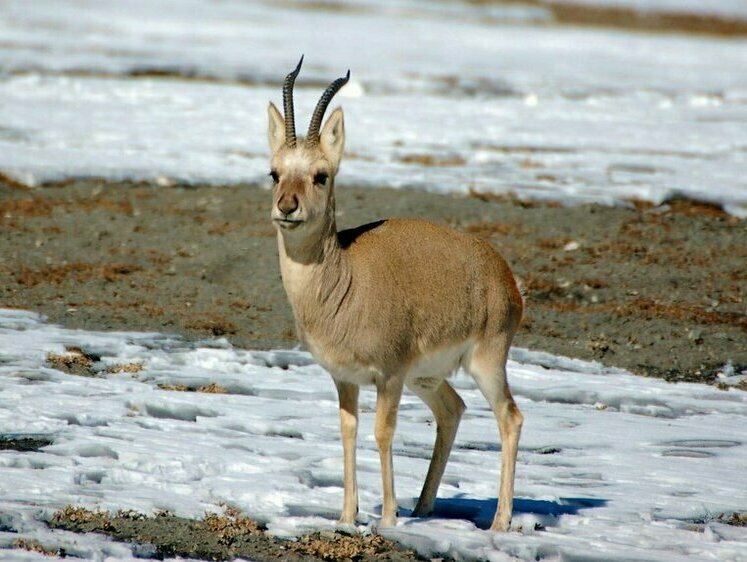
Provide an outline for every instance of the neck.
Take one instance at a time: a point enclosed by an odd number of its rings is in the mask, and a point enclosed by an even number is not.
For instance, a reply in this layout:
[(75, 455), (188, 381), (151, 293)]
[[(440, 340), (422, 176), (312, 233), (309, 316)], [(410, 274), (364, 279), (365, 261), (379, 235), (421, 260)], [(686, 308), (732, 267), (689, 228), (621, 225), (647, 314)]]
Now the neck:
[(317, 294), (324, 299), (326, 295), (320, 294), (321, 287), (314, 287), (309, 285), (324, 285), (326, 279), (337, 277), (329, 271), (342, 267), (343, 253), (337, 238), (334, 201), (332, 200), (328, 208), (325, 220), (312, 230), (307, 230), (304, 226), (292, 231), (278, 230), (278, 242), (281, 271), (285, 287), (292, 301), (297, 293), (299, 297), (308, 298), (309, 294), (308, 289), (314, 289), (312, 294)]
[(337, 238), (336, 225), (333, 217), (311, 232), (300, 233), (278, 229), (278, 240), (281, 259), (289, 260), (293, 263), (300, 266), (318, 266), (328, 262), (340, 250)]
[(324, 224), (313, 232), (305, 233), (288, 232), (279, 230), (278, 235), (280, 266), (284, 286), (303, 338), (309, 333), (325, 328), (340, 311), (343, 304), (348, 298), (352, 281), (352, 273), (343, 250), (339, 245), (334, 218), (334, 206), (333, 205)]

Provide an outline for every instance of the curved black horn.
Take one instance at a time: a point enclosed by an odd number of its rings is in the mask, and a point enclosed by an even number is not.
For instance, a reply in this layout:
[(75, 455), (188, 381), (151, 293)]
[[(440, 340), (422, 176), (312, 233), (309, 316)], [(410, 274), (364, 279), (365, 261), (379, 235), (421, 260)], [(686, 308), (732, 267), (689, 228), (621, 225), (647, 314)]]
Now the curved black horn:
[(294, 147), (296, 143), (295, 121), (293, 101), (293, 89), (296, 78), (300, 71), (303, 60), (303, 54), (296, 68), (286, 76), (283, 86), (283, 99), (285, 126), (285, 141), (287, 146)]
[(325, 112), (334, 95), (349, 81), (350, 76), (350, 72), (348, 69), (346, 76), (337, 79), (330, 84), (322, 95), (315, 108), (309, 127), (307, 138), (307, 145), (312, 146), (318, 144), (320, 139), (319, 134), (322, 121)]

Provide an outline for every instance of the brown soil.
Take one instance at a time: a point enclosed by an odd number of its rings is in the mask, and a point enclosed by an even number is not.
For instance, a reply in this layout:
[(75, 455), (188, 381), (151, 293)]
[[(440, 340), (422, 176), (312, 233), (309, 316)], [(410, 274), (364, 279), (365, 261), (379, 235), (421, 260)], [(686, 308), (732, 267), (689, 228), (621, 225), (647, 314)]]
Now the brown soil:
[[(716, 382), (715, 375), (728, 360), (739, 370), (747, 367), (747, 224), (710, 205), (678, 200), (659, 208), (637, 201), (626, 208), (527, 203), (512, 198), (473, 193), (471, 197), (449, 197), (413, 191), (369, 190), (343, 186), (338, 186), (338, 225), (347, 227), (391, 216), (423, 217), (486, 237), (508, 259), (526, 292), (527, 312), (516, 345), (623, 367), (637, 373), (675, 380)], [(28, 309), (46, 314), (51, 322), (79, 328), (176, 332), (193, 339), (225, 337), (238, 346), (259, 349), (296, 346), (292, 317), (280, 281), (274, 232), (269, 217), (270, 193), (256, 186), (157, 187), (152, 185), (82, 180), (29, 190), (0, 180), (0, 306)], [(48, 360), (86, 374), (85, 358), (74, 353)]]
[(540, 7), (548, 11), (553, 24), (616, 28), (634, 31), (676, 33), (695, 33), (726, 36), (739, 36), (747, 34), (747, 21), (717, 14), (710, 14), (662, 9), (637, 9), (636, 7), (595, 5), (587, 2), (575, 3), (571, 1), (559, 2), (551, 0), (465, 0), (469, 3), (480, 5), (489, 4), (498, 4), (527, 5)]

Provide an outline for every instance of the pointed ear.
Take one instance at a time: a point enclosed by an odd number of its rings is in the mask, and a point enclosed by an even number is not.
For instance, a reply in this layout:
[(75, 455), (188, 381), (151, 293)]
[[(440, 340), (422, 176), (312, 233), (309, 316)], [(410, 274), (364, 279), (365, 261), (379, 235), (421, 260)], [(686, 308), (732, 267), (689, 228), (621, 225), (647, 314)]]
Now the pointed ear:
[(280, 147), (285, 143), (285, 122), (283, 117), (274, 104), (271, 101), (268, 107), (268, 138), (270, 149), (272, 154), (275, 154)]
[(320, 145), (325, 155), (330, 161), (337, 171), (343, 154), (345, 141), (344, 121), (342, 108), (337, 107), (327, 120), (322, 129), (320, 136)]

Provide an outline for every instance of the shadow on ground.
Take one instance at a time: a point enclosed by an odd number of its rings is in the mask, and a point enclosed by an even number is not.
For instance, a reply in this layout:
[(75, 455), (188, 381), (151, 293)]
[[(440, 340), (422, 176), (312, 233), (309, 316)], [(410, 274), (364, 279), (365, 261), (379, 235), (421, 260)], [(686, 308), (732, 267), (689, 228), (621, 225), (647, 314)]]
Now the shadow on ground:
[[(543, 526), (554, 526), (562, 515), (577, 515), (581, 510), (602, 507), (607, 504), (607, 500), (594, 498), (560, 498), (556, 501), (515, 498), (514, 503), (514, 517), (521, 514), (530, 514), (537, 515)], [(456, 497), (445, 499), (437, 499), (432, 517), (440, 519), (456, 519), (467, 520), (473, 523), (480, 529), (489, 529), (493, 519), (498, 503), (496, 498), (486, 499), (478, 499), (462, 497)], [(410, 516), (412, 510), (401, 510), (400, 514), (404, 516)]]

